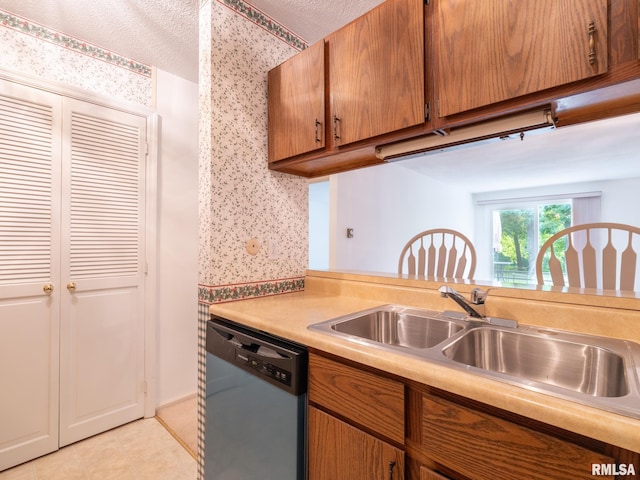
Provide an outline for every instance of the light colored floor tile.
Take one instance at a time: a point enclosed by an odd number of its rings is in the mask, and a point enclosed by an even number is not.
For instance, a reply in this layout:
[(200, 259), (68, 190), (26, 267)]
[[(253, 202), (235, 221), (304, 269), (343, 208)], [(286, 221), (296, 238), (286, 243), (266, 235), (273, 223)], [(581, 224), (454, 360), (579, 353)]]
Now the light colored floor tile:
[(181, 440), (189, 451), (195, 456), (197, 451), (198, 423), (198, 419), (197, 410), (198, 400), (197, 396), (191, 396), (177, 402), (158, 408), (157, 415), (167, 428), (171, 430), (175, 436)]
[(195, 480), (197, 476), (197, 462), (185, 447), (180, 443), (154, 418), (139, 420), (58, 450), (58, 451), (0, 473), (0, 480)]
[(36, 478), (35, 466), (31, 463), (28, 463), (0, 472), (0, 480), (35, 480)]

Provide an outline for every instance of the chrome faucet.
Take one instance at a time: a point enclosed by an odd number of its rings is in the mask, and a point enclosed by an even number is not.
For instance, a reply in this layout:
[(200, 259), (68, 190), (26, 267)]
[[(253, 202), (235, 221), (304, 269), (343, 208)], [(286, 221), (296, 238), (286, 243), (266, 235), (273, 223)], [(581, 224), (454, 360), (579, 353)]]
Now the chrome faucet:
[(449, 286), (444, 285), (439, 288), (440, 296), (450, 298), (458, 304), (468, 314), (468, 320), (484, 322), (493, 325), (497, 325), (505, 327), (513, 328), (517, 327), (517, 322), (513, 320), (494, 317), (488, 317), (478, 312), (474, 306), (480, 306), (483, 308), (490, 289), (484, 291), (479, 288), (472, 289), (470, 296), (471, 300), (467, 301), (462, 295)]
[(439, 291), (442, 297), (449, 297), (459, 305), (471, 317), (479, 319), (485, 319), (484, 315), (479, 313), (472, 305), (472, 303), (476, 305), (483, 305), (488, 292), (484, 292), (478, 288), (474, 288), (471, 293), (471, 302), (467, 301), (464, 297), (451, 287), (444, 285), (439, 288)]

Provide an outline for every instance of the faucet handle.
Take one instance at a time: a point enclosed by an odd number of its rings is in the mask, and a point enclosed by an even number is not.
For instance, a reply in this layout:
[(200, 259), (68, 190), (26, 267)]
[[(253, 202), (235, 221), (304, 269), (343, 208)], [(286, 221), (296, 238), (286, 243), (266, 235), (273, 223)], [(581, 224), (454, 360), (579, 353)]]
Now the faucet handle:
[(471, 290), (470, 295), (470, 299), (473, 304), (480, 305), (484, 304), (490, 290), (494, 288), (488, 288), (485, 292), (480, 288), (476, 287)]

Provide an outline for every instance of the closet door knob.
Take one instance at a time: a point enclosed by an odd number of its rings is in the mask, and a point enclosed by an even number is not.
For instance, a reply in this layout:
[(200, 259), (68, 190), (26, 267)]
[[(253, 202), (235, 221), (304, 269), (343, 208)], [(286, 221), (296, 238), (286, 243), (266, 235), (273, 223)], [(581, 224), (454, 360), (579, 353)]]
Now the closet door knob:
[(54, 289), (54, 287), (52, 284), (48, 283), (43, 286), (43, 290), (46, 295), (51, 295)]
[(69, 282), (67, 285), (67, 289), (70, 293), (71, 292), (75, 291), (76, 287), (76, 283), (74, 282)]

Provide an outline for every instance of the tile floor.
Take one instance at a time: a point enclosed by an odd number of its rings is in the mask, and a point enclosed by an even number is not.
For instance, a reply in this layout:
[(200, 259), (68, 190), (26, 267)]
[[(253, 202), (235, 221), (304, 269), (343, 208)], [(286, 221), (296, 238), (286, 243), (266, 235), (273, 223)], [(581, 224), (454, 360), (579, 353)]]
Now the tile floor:
[(197, 476), (197, 460), (154, 417), (136, 421), (63, 448), (58, 451), (13, 468), (0, 472), (0, 480), (195, 480)]
[(198, 400), (196, 394), (178, 401), (158, 408), (156, 412), (156, 417), (191, 453), (195, 458), (197, 454), (198, 422), (197, 408)]

